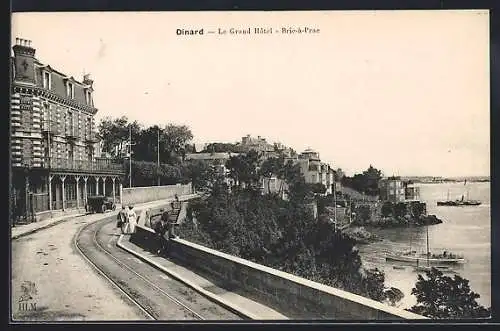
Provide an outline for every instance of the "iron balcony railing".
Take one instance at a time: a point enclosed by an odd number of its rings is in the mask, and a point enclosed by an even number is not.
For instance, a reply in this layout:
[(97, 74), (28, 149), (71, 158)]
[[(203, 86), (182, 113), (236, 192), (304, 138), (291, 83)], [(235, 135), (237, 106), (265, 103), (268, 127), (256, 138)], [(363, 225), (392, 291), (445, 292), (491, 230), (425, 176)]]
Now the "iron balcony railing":
[(92, 130), (90, 131), (86, 128), (81, 127), (81, 128), (75, 125), (71, 126), (63, 126), (59, 124), (54, 121), (42, 121), (42, 132), (51, 134), (56, 135), (64, 135), (69, 138), (75, 138), (83, 140), (89, 143), (94, 143), (100, 141), (95, 131)]
[(66, 137), (71, 138), (75, 138), (80, 137), (80, 134), (77, 127), (76, 127), (68, 126), (70, 127), (66, 127), (65, 133)]
[(56, 170), (65, 170), (81, 172), (90, 172), (113, 173), (117, 173), (124, 172), (124, 165), (115, 161), (110, 159), (98, 158), (92, 161), (86, 160), (81, 160), (58, 158), (49, 158), (47, 157), (42, 159), (41, 167)]

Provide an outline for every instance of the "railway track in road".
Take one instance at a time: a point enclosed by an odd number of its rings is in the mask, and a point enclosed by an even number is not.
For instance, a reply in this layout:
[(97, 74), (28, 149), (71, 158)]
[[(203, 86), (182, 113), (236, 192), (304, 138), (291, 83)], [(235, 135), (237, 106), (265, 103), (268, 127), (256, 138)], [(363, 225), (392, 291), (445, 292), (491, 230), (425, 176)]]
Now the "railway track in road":
[(225, 320), (242, 319), (239, 316), (191, 289), (182, 283), (167, 276), (153, 267), (117, 247), (116, 242), (119, 235), (119, 230), (114, 228), (114, 218), (90, 223), (82, 227), (74, 238), (74, 244), (78, 252), (108, 281), (133, 305), (139, 309), (146, 319), (159, 320)]

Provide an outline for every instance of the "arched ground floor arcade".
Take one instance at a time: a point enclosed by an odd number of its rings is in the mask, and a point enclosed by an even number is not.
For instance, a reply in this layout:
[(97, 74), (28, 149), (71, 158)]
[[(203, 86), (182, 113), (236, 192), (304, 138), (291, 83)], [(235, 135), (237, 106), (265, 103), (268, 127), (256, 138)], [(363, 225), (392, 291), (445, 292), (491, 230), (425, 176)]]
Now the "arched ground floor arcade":
[(85, 208), (88, 197), (97, 195), (109, 197), (117, 204), (121, 203), (122, 199), (123, 179), (122, 175), (108, 174), (85, 174), (62, 172), (21, 171), (13, 171), (11, 187), (11, 215), (13, 219), (24, 218), (29, 218), (33, 219), (36, 214), (48, 211), (55, 211), (59, 210), (64, 211), (74, 209)]

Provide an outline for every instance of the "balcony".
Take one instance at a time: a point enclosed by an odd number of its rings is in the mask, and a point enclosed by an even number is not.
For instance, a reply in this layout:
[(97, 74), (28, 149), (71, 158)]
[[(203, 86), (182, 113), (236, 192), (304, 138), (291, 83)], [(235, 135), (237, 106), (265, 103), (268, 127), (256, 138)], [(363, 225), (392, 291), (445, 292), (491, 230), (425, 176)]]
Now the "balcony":
[(91, 133), (93, 134), (86, 134), (85, 137), (85, 142), (91, 144), (96, 143), (100, 140), (99, 139), (95, 133)]
[(79, 135), (78, 134), (78, 129), (75, 127), (67, 127), (65, 131), (65, 135), (67, 139), (77, 139)]
[[(87, 173), (120, 174), (124, 174), (124, 166), (122, 164), (110, 159), (98, 158), (92, 161), (86, 160), (75, 160), (60, 158), (46, 158), (42, 158), (41, 168), (47, 169), (80, 173)], [(40, 167), (33, 167), (34, 163), (25, 158), (23, 164), (29, 164), (33, 168), (40, 168)]]
[(60, 131), (58, 126), (57, 123), (53, 122), (54, 121), (50, 122), (45, 121), (43, 122), (42, 123), (42, 132), (45, 133), (56, 134), (56, 135), (60, 134)]

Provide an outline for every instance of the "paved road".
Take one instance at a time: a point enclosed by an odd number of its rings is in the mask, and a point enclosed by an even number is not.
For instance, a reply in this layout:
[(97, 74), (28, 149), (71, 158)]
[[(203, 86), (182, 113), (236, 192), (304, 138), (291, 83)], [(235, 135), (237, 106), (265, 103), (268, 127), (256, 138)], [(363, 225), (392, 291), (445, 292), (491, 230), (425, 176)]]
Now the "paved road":
[[(204, 318), (209, 320), (224, 319), (240, 319), (236, 315), (212, 302), (184, 285), (168, 277), (156, 269), (146, 264), (115, 246), (119, 230), (114, 228), (115, 217), (110, 215), (110, 219), (94, 222), (103, 215), (96, 214), (77, 217), (55, 226), (12, 241), (12, 305), (13, 319), (22, 321), (111, 320), (144, 320), (153, 318), (165, 320), (170, 319), (180, 320)], [(84, 258), (75, 245), (76, 233), (82, 230), (78, 240), (79, 245), (108, 275), (112, 279), (117, 281), (127, 294), (125, 294), (99, 273)], [(115, 258), (95, 247), (94, 235), (97, 242), (112, 254)], [(35, 284), (36, 290), (23, 291), (23, 283), (26, 290), (26, 281)], [(131, 270), (138, 272), (142, 277), (151, 280), (156, 286), (149, 284)], [(27, 292), (28, 298), (20, 304), (19, 299)], [(130, 295), (140, 303), (142, 308), (132, 302)]]
[[(99, 218), (103, 214), (94, 214), (75, 218), (55, 226), (12, 241), (12, 316), (14, 320), (26, 321), (97, 320), (138, 320), (147, 318), (139, 309), (129, 304), (126, 298), (110, 285), (108, 281), (97, 275), (93, 268), (86, 262), (76, 250), (74, 244), (74, 235), (82, 226)], [(32, 298), (19, 304), (19, 300), (24, 293), (22, 289), (24, 282), (33, 282), (37, 291), (28, 291)]]

